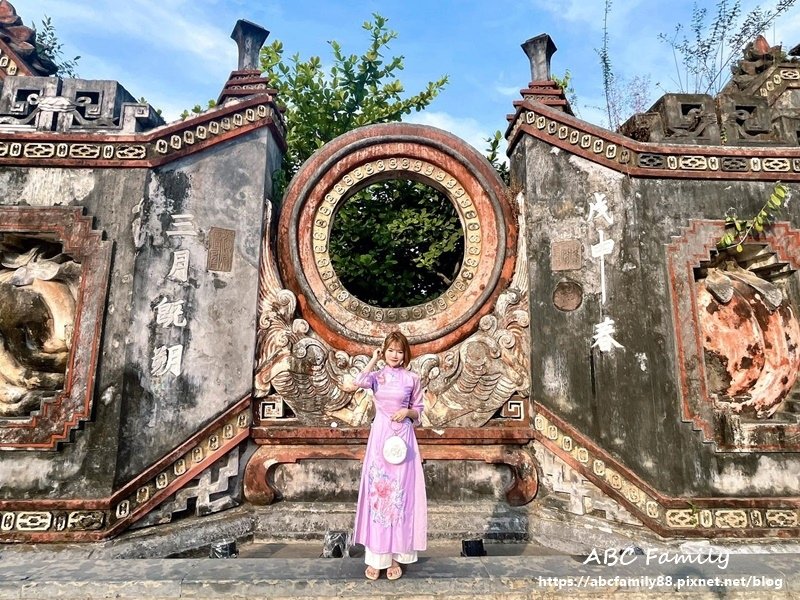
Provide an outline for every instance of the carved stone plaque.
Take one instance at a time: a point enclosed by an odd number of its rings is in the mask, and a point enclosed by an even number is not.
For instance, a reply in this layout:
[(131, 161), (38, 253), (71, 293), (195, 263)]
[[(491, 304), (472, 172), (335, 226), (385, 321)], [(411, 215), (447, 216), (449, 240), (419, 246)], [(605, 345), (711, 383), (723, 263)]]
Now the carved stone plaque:
[(209, 232), (208, 239), (207, 271), (231, 272), (232, 268), (232, 264), (234, 251), (235, 231), (227, 229), (212, 227)]
[(582, 268), (582, 244), (579, 240), (573, 239), (568, 240), (551, 242), (551, 271), (557, 271), (577, 270)]

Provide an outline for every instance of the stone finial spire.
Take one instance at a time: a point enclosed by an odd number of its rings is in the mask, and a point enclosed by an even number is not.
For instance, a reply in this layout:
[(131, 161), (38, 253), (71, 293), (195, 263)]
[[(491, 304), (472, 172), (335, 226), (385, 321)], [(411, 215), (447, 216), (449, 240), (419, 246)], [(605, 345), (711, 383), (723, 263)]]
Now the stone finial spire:
[(547, 34), (541, 34), (524, 42), (521, 46), (524, 51), (530, 60), (532, 81), (547, 81), (551, 79), (550, 66), (550, 59), (557, 49), (551, 37)]
[(238, 62), (238, 70), (253, 70), (259, 68), (259, 53), (263, 45), (269, 34), (269, 31), (258, 25), (246, 20), (241, 19), (237, 21), (230, 37), (237, 43), (239, 53)]
[(267, 79), (261, 76), (259, 56), (263, 44), (270, 32), (260, 26), (246, 20), (239, 19), (234, 27), (231, 37), (237, 43), (239, 54), (237, 70), (232, 72), (218, 99), (218, 104), (222, 104), (227, 100), (233, 98), (241, 98), (256, 95), (267, 95), (272, 101), (278, 91), (269, 87)]

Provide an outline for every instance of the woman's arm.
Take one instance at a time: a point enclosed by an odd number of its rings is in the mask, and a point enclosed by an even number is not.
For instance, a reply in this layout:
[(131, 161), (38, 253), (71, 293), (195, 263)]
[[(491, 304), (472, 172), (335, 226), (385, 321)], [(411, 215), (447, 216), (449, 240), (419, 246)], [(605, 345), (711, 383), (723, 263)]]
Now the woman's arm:
[(410, 418), (415, 426), (421, 425), (421, 416), (423, 409), (423, 396), (421, 384), (418, 376), (412, 374), (414, 382), (410, 397), (410, 408), (405, 409), (401, 409), (391, 416), (391, 420), (399, 422), (406, 418)]
[(353, 392), (360, 388), (367, 389), (371, 389), (375, 392), (375, 374), (373, 370), (382, 353), (381, 348), (376, 348), (374, 351), (370, 360), (358, 376), (351, 382), (346, 381), (341, 383), (340, 386), (345, 392)]

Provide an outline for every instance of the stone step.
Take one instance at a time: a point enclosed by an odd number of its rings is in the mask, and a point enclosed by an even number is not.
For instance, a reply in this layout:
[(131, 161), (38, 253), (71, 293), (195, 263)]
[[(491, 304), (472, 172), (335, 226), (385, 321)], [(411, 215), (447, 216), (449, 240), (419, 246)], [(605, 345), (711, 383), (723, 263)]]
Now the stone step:
[[(483, 501), (471, 503), (455, 503), (429, 502), (428, 507), (428, 537), (433, 540), (442, 539), (458, 540), (469, 538), (522, 541), (529, 539), (529, 514), (527, 510), (515, 508), (504, 503)], [(355, 514), (355, 503), (303, 502), (281, 502), (268, 506), (253, 508), (255, 520), (253, 538), (255, 542), (281, 541), (322, 540), (326, 532), (334, 530), (352, 531)]]
[(339, 597), (354, 599), (446, 600), (565, 598), (593, 599), (606, 598), (632, 599), (673, 597), (698, 599), (743, 598), (750, 600), (795, 598), (800, 580), (797, 567), (800, 562), (798, 554), (730, 555), (723, 568), (717, 560), (708, 561), (708, 555), (698, 554), (692, 563), (674, 563), (678, 554), (666, 554), (662, 564), (659, 557), (636, 556), (629, 565), (586, 563), (585, 557), (537, 556), (461, 558), (424, 558), (406, 568), (403, 577), (396, 581), (386, 580), (384, 572), (376, 582), (364, 579), (364, 563), (358, 559), (150, 559), (144, 560), (0, 561), (0, 600), (40, 600), (54, 598), (140, 600), (174, 600), (190, 598), (197, 600), (239, 599), (258, 600), (314, 600)]

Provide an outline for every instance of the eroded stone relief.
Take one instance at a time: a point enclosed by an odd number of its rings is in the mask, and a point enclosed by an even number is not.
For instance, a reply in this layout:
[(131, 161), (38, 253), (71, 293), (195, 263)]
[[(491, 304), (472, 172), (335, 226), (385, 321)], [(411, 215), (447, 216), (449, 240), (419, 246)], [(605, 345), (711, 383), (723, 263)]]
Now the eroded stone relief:
[(71, 347), (79, 284), (81, 275), (81, 266), (68, 255), (63, 253), (59, 244), (39, 239), (0, 233), (0, 416), (9, 417), (25, 416), (38, 409), (43, 401), (54, 398), (63, 388), (69, 353)]
[(708, 378), (709, 392), (715, 399), (735, 413), (763, 419), (771, 417), (794, 386), (800, 366), (800, 326), (785, 288), (777, 279), (792, 272), (786, 263), (779, 262), (764, 244), (747, 244), (744, 252), (704, 270), (705, 278), (696, 284), (697, 303)]
[[(368, 361), (368, 357), (336, 350), (315, 334), (306, 320), (296, 317), (297, 301), (295, 294), (282, 285), (272, 250), (265, 240), (262, 257), (259, 297), (260, 304), (255, 395), (262, 402), (260, 413), (262, 419), (294, 419), (306, 425), (331, 425), (331, 421), (351, 426), (365, 425), (371, 417), (371, 394), (363, 389), (351, 394), (341, 389), (341, 383), (357, 374)], [(492, 312), (481, 318), (478, 330), (463, 341), (443, 352), (422, 355), (412, 360), (410, 368), (419, 374), (426, 389), (424, 424), (436, 427), (475, 427), (487, 424), (512, 397), (529, 397), (529, 326), (527, 265), (525, 261), (517, 261), (512, 281), (499, 297)], [(522, 233), (518, 239), (517, 256), (525, 256), (525, 237)], [(520, 193), (517, 203), (524, 201)]]

